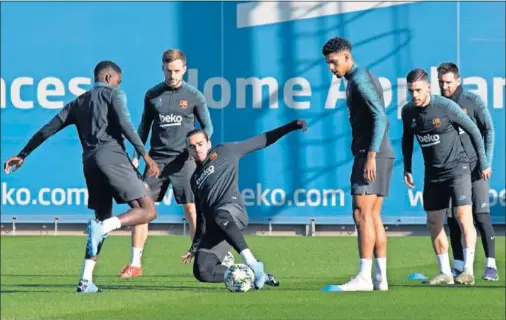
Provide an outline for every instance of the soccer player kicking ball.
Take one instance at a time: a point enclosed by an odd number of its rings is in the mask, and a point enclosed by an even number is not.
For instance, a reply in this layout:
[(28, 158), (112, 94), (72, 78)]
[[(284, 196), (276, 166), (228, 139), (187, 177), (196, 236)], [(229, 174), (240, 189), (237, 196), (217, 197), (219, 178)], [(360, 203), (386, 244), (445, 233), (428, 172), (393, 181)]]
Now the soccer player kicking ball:
[(254, 285), (256, 289), (260, 289), (266, 284), (275, 286), (279, 285), (279, 281), (272, 275), (265, 273), (263, 263), (257, 260), (247, 245), (241, 230), (248, 225), (248, 217), (243, 200), (238, 187), (238, 174), (239, 160), (244, 156), (254, 151), (268, 147), (286, 134), (299, 129), (306, 131), (307, 125), (304, 120), (296, 120), (273, 130), (240, 142), (221, 144), (211, 149), (211, 143), (204, 130), (196, 129), (188, 133), (187, 138), (188, 150), (197, 163), (197, 168), (191, 180), (196, 199), (197, 213), (197, 224), (196, 233), (191, 248), (183, 257), (183, 263), (189, 263), (195, 255), (193, 270), (194, 275), (200, 282), (223, 282), (225, 273), (228, 267), (220, 264), (231, 246), (241, 255), (247, 265), (253, 270), (255, 277)]
[[(346, 92), (346, 99), (353, 138), (351, 149), (354, 159), (350, 181), (353, 207), (353, 216), (358, 232), (358, 243), (360, 259), (359, 273), (348, 282), (337, 287), (342, 291), (370, 291), (374, 290), (387, 291), (388, 287), (386, 267), (387, 238), (380, 214), (384, 197), (388, 196), (394, 157), (393, 147), (388, 136), (389, 123), (386, 115), (382, 88), (377, 78), (366, 68), (358, 66), (353, 59), (351, 52), (353, 46), (345, 39), (335, 37), (327, 41), (322, 50), (330, 71), (338, 78), (345, 77), (348, 81)], [(373, 254), (376, 258), (375, 263), (375, 275), (373, 280), (371, 276)]]
[[(197, 119), (210, 138), (213, 132), (213, 128), (209, 112), (204, 96), (195, 88), (184, 81), (183, 77), (187, 70), (186, 57), (182, 51), (175, 49), (165, 50), (161, 57), (163, 75), (165, 80), (145, 92), (144, 107), (138, 133), (143, 143), (146, 143), (151, 130), (150, 148), (149, 153), (160, 169), (160, 177), (150, 177), (145, 174), (144, 180), (150, 189), (151, 196), (156, 203), (162, 201), (171, 184), (176, 203), (183, 206), (185, 216), (190, 228), (190, 235), (193, 239), (196, 221), (195, 205), (190, 183), (191, 176), (195, 170), (195, 162), (190, 157), (186, 149), (186, 134), (195, 128)], [(131, 262), (123, 268), (119, 276), (123, 278), (130, 278), (142, 276), (142, 255), (148, 234), (148, 224), (135, 226), (132, 232), (132, 245)], [(134, 165), (139, 164), (135, 156), (133, 160)], [(232, 260), (227, 263), (233, 263), (233, 255)]]
[[(491, 171), (479, 129), (459, 106), (454, 102), (443, 97), (430, 94), (430, 86), (427, 73), (421, 69), (414, 69), (406, 76), (411, 101), (404, 106), (402, 110), (403, 131), (402, 142), (402, 148), (404, 164), (404, 180), (407, 187), (414, 188), (414, 182), (412, 172), (412, 163), (413, 141), (415, 134), (422, 150), (425, 166), (425, 177), (423, 195), (423, 201), (424, 209), (427, 213), (427, 223), (441, 272), (429, 280), (429, 285), (448, 284), (456, 283), (471, 285), (475, 283), (473, 268), (477, 233), (473, 223), (472, 208), (472, 188), (470, 164), (459, 137), (459, 127), (469, 134), (478, 156), (480, 174), (483, 179), (487, 180), (491, 175)], [(448, 254), (448, 242), (444, 229), (444, 222), (446, 211), (451, 202), (456, 209), (456, 218), (464, 235), (464, 271), (454, 279), (451, 272)]]
[[(157, 165), (146, 152), (140, 139), (130, 121), (126, 105), (126, 94), (119, 87), (121, 80), (121, 69), (112, 61), (102, 61), (96, 67), (94, 73), (95, 82), (93, 88), (69, 103), (50, 121), (36, 133), (18, 155), (7, 160), (4, 166), (5, 172), (15, 171), (23, 164), (26, 157), (47, 139), (69, 125), (75, 125), (83, 148), (82, 160), (86, 183), (89, 194), (88, 208), (93, 209), (97, 220), (93, 219), (88, 222), (88, 234), (83, 271), (77, 289), (77, 293), (93, 293), (101, 291), (92, 281), (93, 270), (107, 233), (123, 226), (133, 226), (147, 223), (156, 218), (157, 214), (155, 206), (136, 170), (130, 161), (125, 149), (123, 137), (124, 135), (144, 159), (150, 176), (156, 176), (160, 173)], [(113, 216), (112, 210), (113, 198), (119, 203), (128, 203), (131, 209), (117, 216)]]
[[(490, 216), (489, 195), (489, 182), (481, 177), (476, 153), (470, 137), (462, 130), (458, 131), (465, 151), (470, 161), (472, 185), (473, 217), (476, 225), (480, 231), (482, 243), (486, 257), (486, 266), (482, 276), (483, 280), (494, 281), (499, 280), (495, 258), (495, 235)], [(478, 127), (484, 140), (486, 154), (490, 165), (492, 165), (495, 135), (492, 120), (488, 109), (479, 96), (462, 88), (458, 67), (452, 63), (442, 63), (438, 68), (438, 75), (441, 94), (457, 103)], [(455, 212), (454, 207), (447, 220), (450, 232), (451, 245), (453, 250), (454, 262), (452, 270), (453, 276), (457, 277), (464, 269), (464, 256), (461, 239), (462, 235), (459, 225), (454, 216)]]

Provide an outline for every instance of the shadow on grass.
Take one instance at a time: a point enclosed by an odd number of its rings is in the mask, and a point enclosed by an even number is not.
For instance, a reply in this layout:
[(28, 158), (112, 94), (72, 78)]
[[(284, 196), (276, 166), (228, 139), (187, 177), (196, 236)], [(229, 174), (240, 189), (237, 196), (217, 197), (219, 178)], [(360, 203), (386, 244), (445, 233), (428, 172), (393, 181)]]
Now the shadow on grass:
[(45, 293), (50, 292), (52, 291), (46, 290), (4, 290), (0, 289), (0, 294), (4, 294), (21, 293)]
[[(216, 284), (208, 284), (213, 286), (208, 286), (205, 284), (201, 284), (202, 286), (163, 285), (130, 285), (100, 285), (98, 286), (106, 292), (108, 290), (119, 291), (124, 290), (135, 291), (139, 290), (144, 291), (178, 291), (201, 292), (209, 292), (213, 293), (218, 292), (222, 292), (226, 290), (222, 285)], [(504, 290), (506, 287), (505, 285), (483, 285), (465, 286), (463, 285), (431, 286), (419, 283), (415, 283), (411, 285), (405, 284), (389, 284), (390, 289), (401, 288), (407, 288), (424, 289), (431, 288), (438, 289), (467, 290), (471, 288), (490, 289), (499, 289)], [(74, 291), (77, 285), (63, 284), (20, 284), (18, 285), (4, 285), (3, 287), (39, 288), (68, 288)], [(294, 291), (320, 291), (320, 286), (315, 288), (303, 287), (292, 287), (294, 286), (284, 287), (283, 287), (282, 283), (280, 287), (274, 288), (266, 286), (265, 288), (269, 290)], [(18, 290), (2, 290), (1, 292), (13, 293)], [(48, 291), (24, 291), (20, 290), (17, 292), (50, 292)], [(330, 284), (337, 284), (335, 283), (327, 283)]]

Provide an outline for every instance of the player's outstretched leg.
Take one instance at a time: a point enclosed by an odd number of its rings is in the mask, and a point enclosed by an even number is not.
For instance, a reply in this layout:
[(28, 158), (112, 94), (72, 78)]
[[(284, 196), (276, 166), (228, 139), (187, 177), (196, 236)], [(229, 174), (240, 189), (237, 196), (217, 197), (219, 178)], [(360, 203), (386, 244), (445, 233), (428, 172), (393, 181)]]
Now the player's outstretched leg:
[(454, 259), (453, 262), (452, 274), (454, 278), (458, 276), (463, 272), (464, 268), (464, 256), (462, 244), (462, 234), (459, 223), (455, 217), (456, 211), (452, 209), (448, 209), (453, 211), (448, 215), (447, 222), (449, 228), (450, 236), (450, 240)]
[(445, 210), (427, 211), (427, 224), (431, 237), (433, 248), (437, 257), (440, 272), (427, 282), (431, 285), (454, 284), (454, 280), (451, 271), (448, 253), (448, 240), (444, 228), (444, 220), (446, 212), (446, 208)]
[[(100, 221), (93, 219), (88, 222), (88, 238), (86, 248), (86, 258), (83, 274), (85, 278), (91, 278), (91, 274), (95, 263), (87, 262), (90, 260), (95, 262), (103, 244), (105, 238), (109, 232), (120, 228), (123, 226), (132, 226), (140, 224), (145, 224), (156, 218), (157, 214), (156, 209), (152, 200), (148, 195), (142, 198), (128, 202), (131, 208), (126, 212), (117, 216)], [(90, 293), (101, 292), (90, 279), (81, 279), (76, 292), (85, 293)]]
[(474, 220), (476, 225), (480, 232), (482, 244), (485, 252), (486, 260), (486, 265), (483, 274), (482, 279), (489, 281), (495, 281), (499, 280), (496, 263), (495, 256), (495, 234), (493, 226), (491, 220), (489, 211), (482, 213), (478, 213), (474, 215)]
[(378, 196), (373, 209), (373, 216), (374, 226), (376, 237), (374, 249), (375, 263), (375, 274), (373, 280), (373, 286), (374, 290), (384, 291), (388, 291), (387, 270), (387, 238), (386, 233), (381, 217), (381, 210), (384, 197)]
[[(187, 203), (183, 203), (183, 207), (185, 218), (188, 222), (188, 223), (190, 230), (190, 236), (192, 241), (193, 239), (196, 228), (196, 208), (195, 203), (189, 202)], [(222, 262), (222, 265), (229, 267), (235, 263), (235, 259), (232, 253), (229, 251), (226, 255)], [(191, 191), (187, 191), (184, 193), (188, 193)], [(193, 169), (191, 172), (193, 172), (195, 170)], [(176, 189), (174, 192), (177, 193)]]
[(373, 209), (377, 199), (377, 195), (353, 195), (353, 216), (358, 232), (358, 244), (360, 260), (360, 264), (359, 271), (356, 276), (352, 277), (350, 281), (342, 285), (338, 286), (339, 290), (344, 291), (373, 291), (373, 284), (371, 275), (372, 271), (372, 262), (374, 248), (376, 240), (375, 228), (373, 216)]
[(464, 271), (459, 275), (455, 279), (456, 282), (462, 284), (471, 285), (475, 283), (474, 272), (475, 249), (477, 237), (477, 233), (474, 224), (471, 205), (464, 205), (456, 207), (456, 217), (458, 221), (462, 231), (464, 238)]
[[(253, 271), (255, 275), (255, 289), (261, 289), (268, 281), (268, 277), (264, 270), (264, 264), (256, 259), (247, 245), (243, 235), (237, 224), (229, 211), (220, 209), (214, 213), (215, 222), (218, 227), (223, 233), (226, 240), (243, 258), (245, 262)], [(236, 214), (246, 215), (242, 212)]]

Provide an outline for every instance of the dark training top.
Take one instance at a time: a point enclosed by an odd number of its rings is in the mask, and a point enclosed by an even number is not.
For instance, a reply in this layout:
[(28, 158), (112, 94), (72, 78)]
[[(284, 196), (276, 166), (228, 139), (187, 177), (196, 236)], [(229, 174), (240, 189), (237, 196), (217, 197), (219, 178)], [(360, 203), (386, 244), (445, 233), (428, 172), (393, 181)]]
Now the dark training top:
[[(125, 92), (118, 88), (112, 88), (98, 81), (91, 89), (69, 103), (51, 120), (37, 132), (18, 155), (26, 157), (47, 139), (67, 126), (76, 125), (83, 152), (83, 161), (85, 161), (98, 153), (97, 151), (112, 151), (126, 156), (123, 135), (131, 142), (137, 153), (144, 155), (146, 151), (130, 120), (130, 116), (126, 107), (127, 99)], [(114, 163), (113, 157), (109, 160)]]
[(402, 142), (402, 151), (404, 159), (404, 171), (412, 172), (413, 139), (415, 134), (422, 150), (425, 166), (425, 180), (432, 182), (439, 182), (458, 177), (460, 171), (459, 166), (469, 164), (469, 160), (465, 152), (458, 134), (459, 127), (469, 134), (477, 151), (479, 161), (480, 171), (489, 168), (489, 163), (486, 156), (483, 142), (479, 129), (458, 105), (451, 100), (440, 96), (431, 95), (429, 104), (424, 107), (417, 107), (411, 102), (407, 103), (402, 110), (403, 131)]
[[(492, 164), (494, 147), (495, 134), (490, 113), (488, 109), (479, 96), (469, 91), (464, 90), (460, 85), (450, 98), (459, 105), (462, 109), (478, 127), (485, 144), (485, 152), (490, 165)], [(466, 134), (464, 130), (459, 129), (460, 138), (464, 147), (464, 149), (471, 163), (477, 162), (478, 158), (470, 137)]]
[(383, 91), (378, 79), (366, 68), (360, 67), (355, 64), (350, 71), (345, 77), (348, 82), (346, 92), (349, 115), (349, 119), (352, 129), (352, 137), (353, 137), (351, 149), (354, 156), (364, 156), (370, 151), (377, 152), (376, 157), (381, 158), (394, 158), (394, 153), (392, 145), (388, 135), (389, 124), (385, 110)]
[(195, 128), (195, 119), (197, 119), (210, 138), (214, 130), (213, 129), (208, 108), (203, 95), (196, 89), (185, 82), (178, 88), (171, 88), (164, 81), (146, 92), (144, 103), (144, 109), (138, 131), (140, 137), (143, 143), (147, 141), (150, 129), (152, 129), (149, 154), (155, 160), (170, 162), (174, 158), (186, 150), (186, 134)]
[(238, 176), (239, 160), (244, 156), (252, 152), (266, 147), (272, 144), (288, 133), (298, 129), (296, 121), (262, 134), (240, 142), (221, 144), (210, 150), (207, 157), (203, 162), (199, 164), (191, 179), (191, 184), (196, 200), (195, 200), (197, 211), (197, 227), (191, 251), (195, 252), (202, 236), (204, 226), (207, 222), (214, 223), (213, 215), (216, 210), (225, 206), (232, 205), (246, 213), (246, 211), (242, 196), (239, 191), (238, 180)]

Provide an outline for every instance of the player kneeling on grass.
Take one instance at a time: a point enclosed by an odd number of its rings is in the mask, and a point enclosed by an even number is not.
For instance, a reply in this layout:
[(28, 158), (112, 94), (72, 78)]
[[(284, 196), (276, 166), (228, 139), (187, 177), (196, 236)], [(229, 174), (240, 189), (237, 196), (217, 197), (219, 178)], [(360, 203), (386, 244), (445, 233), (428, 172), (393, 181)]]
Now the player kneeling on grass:
[(197, 215), (197, 227), (191, 248), (183, 257), (183, 263), (189, 263), (195, 255), (193, 273), (200, 282), (223, 282), (227, 267), (221, 264), (231, 246), (241, 255), (247, 265), (253, 270), (255, 277), (254, 285), (256, 289), (261, 289), (265, 284), (278, 286), (279, 282), (273, 275), (265, 273), (263, 263), (256, 259), (247, 245), (242, 232), (248, 223), (248, 217), (243, 200), (238, 188), (238, 174), (239, 160), (244, 156), (254, 151), (265, 148), (278, 140), (285, 135), (295, 130), (301, 129), (305, 132), (307, 125), (304, 120), (296, 120), (273, 130), (240, 142), (221, 144), (211, 149), (211, 143), (205, 131), (197, 128), (187, 134), (187, 145), (190, 155), (196, 160), (197, 168), (191, 179), (192, 188), (196, 199)]
[[(427, 222), (434, 248), (440, 267), (440, 273), (429, 280), (430, 285), (459, 283), (471, 285), (475, 283), (473, 268), (477, 234), (473, 223), (472, 206), (472, 188), (470, 163), (459, 137), (459, 127), (465, 131), (471, 139), (478, 155), (481, 177), (486, 180), (490, 177), (491, 171), (485, 150), (484, 143), (478, 128), (462, 109), (452, 100), (430, 94), (430, 86), (427, 73), (421, 69), (414, 69), (407, 76), (408, 89), (412, 100), (402, 108), (403, 129), (402, 144), (402, 149), (404, 161), (404, 180), (407, 187), (414, 188), (412, 169), (413, 142), (415, 134), (422, 150), (425, 166), (425, 178), (423, 194), (423, 201), (424, 209), (427, 213)], [(464, 235), (464, 271), (454, 279), (451, 271), (448, 254), (448, 241), (443, 227), (446, 211), (451, 202), (456, 209), (456, 218)]]
[[(82, 276), (77, 287), (78, 293), (93, 293), (101, 291), (92, 281), (92, 275), (95, 264), (107, 233), (123, 226), (133, 226), (147, 223), (156, 218), (157, 214), (154, 203), (149, 195), (139, 174), (133, 166), (125, 150), (123, 135), (127, 138), (146, 162), (147, 171), (150, 176), (158, 176), (160, 169), (147, 153), (129, 118), (126, 102), (126, 93), (119, 88), (121, 81), (121, 68), (111, 61), (103, 61), (96, 65), (94, 73), (95, 81), (94, 87), (69, 103), (51, 120), (34, 135), (18, 155), (8, 159), (3, 167), (7, 175), (10, 170), (15, 171), (22, 165), (26, 157), (47, 139), (69, 125), (75, 125), (83, 148), (83, 168), (89, 196), (88, 208), (93, 209), (97, 220), (93, 219), (88, 222), (88, 237)], [(112, 212), (113, 197), (118, 203), (127, 203), (132, 209), (115, 217)]]

